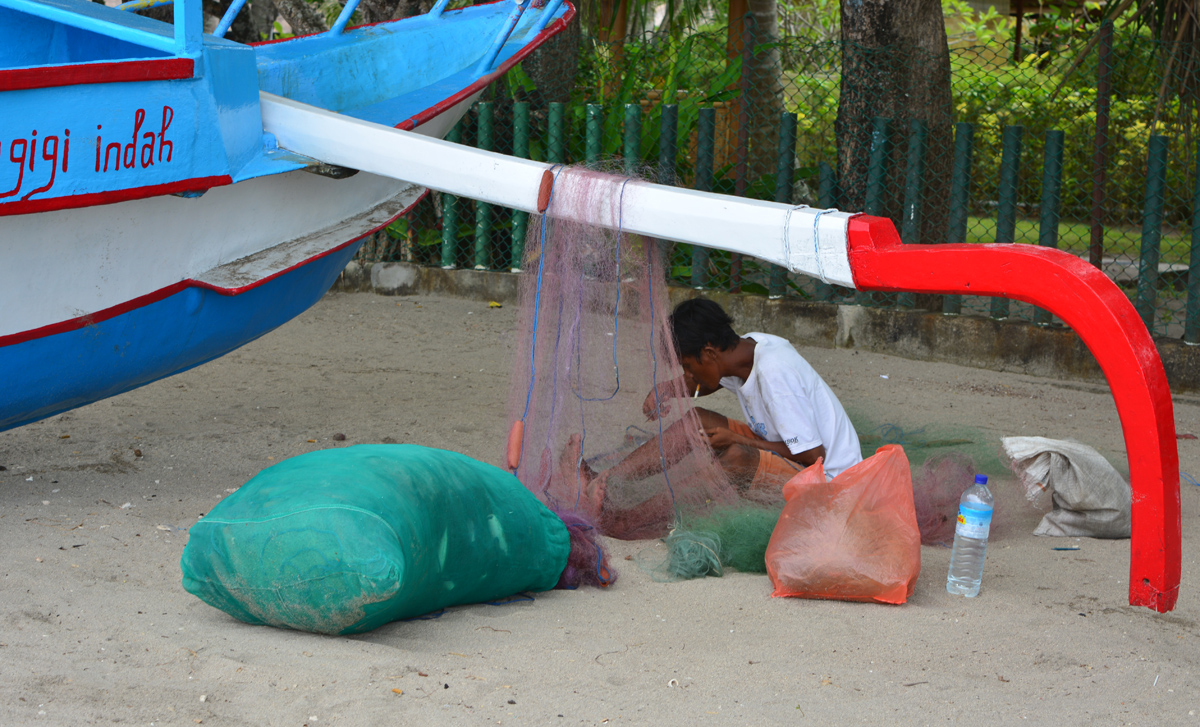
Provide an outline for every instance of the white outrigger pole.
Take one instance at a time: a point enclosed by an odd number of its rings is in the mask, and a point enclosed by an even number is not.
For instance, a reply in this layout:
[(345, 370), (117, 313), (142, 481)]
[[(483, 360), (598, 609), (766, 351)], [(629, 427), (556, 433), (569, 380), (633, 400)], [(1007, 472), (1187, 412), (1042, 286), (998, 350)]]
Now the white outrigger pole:
[[(261, 100), (264, 129), (276, 136), (279, 146), (328, 163), (403, 180), (443, 192), (531, 213), (544, 212), (555, 165), (484, 151), (351, 118), (263, 92)], [(623, 229), (632, 233), (744, 254), (839, 285), (854, 287), (847, 254), (847, 226), (852, 214), (702, 192), (613, 177), (602, 193), (616, 198), (624, 185), (621, 212)], [(569, 199), (576, 180), (568, 174), (554, 181), (557, 192)], [(612, 224), (612, 220), (597, 218), (578, 221), (602, 226)]]
[[(1100, 271), (1069, 253), (1033, 245), (1001, 244), (903, 245), (889, 219), (733, 197), (613, 177), (600, 192), (621, 201), (620, 223), (624, 231), (748, 255), (824, 280), (860, 290), (998, 296), (1025, 301), (1051, 311), (1075, 330), (1096, 358), (1107, 378), (1120, 416), (1128, 455), (1133, 498), (1129, 602), (1162, 612), (1172, 610), (1178, 597), (1181, 567), (1181, 531), (1178, 457), (1171, 397), (1162, 363), (1150, 334), (1125, 294)], [(263, 92), (261, 101), (264, 130), (275, 135), (280, 147), (329, 163), (527, 212), (555, 214), (558, 209), (547, 210), (553, 185), (569, 200), (576, 177), (555, 174), (553, 165), (487, 152), (347, 117)], [(607, 209), (579, 210), (564, 204), (586, 224), (615, 226)]]

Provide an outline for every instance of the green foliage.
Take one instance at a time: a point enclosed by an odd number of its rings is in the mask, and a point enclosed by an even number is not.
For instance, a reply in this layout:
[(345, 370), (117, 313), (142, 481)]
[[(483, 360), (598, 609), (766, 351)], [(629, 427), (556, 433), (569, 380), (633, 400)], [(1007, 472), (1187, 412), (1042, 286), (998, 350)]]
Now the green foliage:
[[(1032, 204), (1040, 201), (1046, 131), (1063, 130), (1065, 137), (1062, 200), (1063, 218), (1085, 219), (1090, 213), (1096, 119), (1096, 89), (1085, 73), (1073, 76), (1064, 90), (1054, 95), (1061, 81), (1061, 68), (1041, 69), (1036, 55), (1019, 64), (985, 65), (965, 53), (951, 55), (956, 119), (975, 124), (975, 147), (971, 193), (973, 202), (997, 199), (1001, 143), (1005, 125), (1024, 126), (1019, 198)], [(1119, 61), (1112, 80), (1115, 88), (1110, 107), (1106, 209), (1110, 223), (1132, 225), (1140, 218), (1145, 192), (1145, 173), (1149, 139), (1156, 106), (1153, 75), (1145, 70), (1155, 68), (1153, 45), (1126, 37), (1113, 54)], [(1191, 201), (1184, 193), (1172, 196), (1164, 215), (1169, 224), (1182, 225), (1191, 213)], [(1177, 98), (1164, 107), (1156, 133), (1189, 124)], [(1168, 165), (1168, 189), (1184, 190), (1192, 188), (1189, 163)], [(1181, 162), (1189, 155), (1180, 146)]]
[(943, 14), (947, 21), (949, 39), (951, 43), (963, 42), (975, 45), (1002, 47), (1009, 43), (1012, 35), (1011, 24), (1007, 18), (996, 11), (994, 6), (989, 5), (985, 11), (979, 12), (965, 0), (942, 0)]
[(505, 77), (507, 89), (509, 93), (514, 100), (519, 100), (524, 96), (536, 90), (536, 84), (523, 69), (522, 64), (518, 63), (509, 70)]
[[(581, 50), (578, 81), (572, 103), (592, 103), (621, 104), (646, 97), (648, 91), (711, 89), (722, 77), (728, 84), (737, 79), (741, 61), (729, 62), (725, 56), (723, 33), (698, 33), (682, 38), (650, 36), (626, 39), (622, 44), (606, 44), (595, 42)], [(710, 97), (709, 102), (720, 99)], [(715, 86), (719, 90), (725, 86)]]
[(840, 40), (840, 24), (841, 16), (839, 0), (777, 0), (777, 7), (781, 32), (785, 37), (819, 43)]
[(422, 247), (429, 247), (441, 244), (441, 235), (440, 230), (415, 227), (406, 217), (394, 222), (385, 229), (391, 241), (403, 241), (408, 239), (411, 231), (415, 238), (415, 243)]
[(1097, 12), (1105, 3), (1095, 0), (1085, 0), (1081, 7), (1073, 8), (1066, 4), (1045, 7), (1045, 12), (1035, 18), (1028, 28), (1028, 37), (1036, 39), (1041, 38), (1063, 40), (1074, 40), (1085, 39), (1095, 31), (1097, 25), (1094, 21)]

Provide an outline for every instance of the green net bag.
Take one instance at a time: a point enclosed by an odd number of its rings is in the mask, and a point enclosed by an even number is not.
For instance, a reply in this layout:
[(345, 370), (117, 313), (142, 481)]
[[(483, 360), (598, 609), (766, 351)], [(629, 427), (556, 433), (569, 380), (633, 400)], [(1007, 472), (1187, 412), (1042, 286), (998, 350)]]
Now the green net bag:
[(497, 468), (456, 453), (413, 445), (362, 445), (303, 454), (262, 471), (193, 526), (181, 560), (184, 589), (243, 622), (331, 634), (352, 634), (449, 606), (493, 600), (522, 592), (553, 589), (566, 565), (570, 546), (567, 527), (513, 476)]

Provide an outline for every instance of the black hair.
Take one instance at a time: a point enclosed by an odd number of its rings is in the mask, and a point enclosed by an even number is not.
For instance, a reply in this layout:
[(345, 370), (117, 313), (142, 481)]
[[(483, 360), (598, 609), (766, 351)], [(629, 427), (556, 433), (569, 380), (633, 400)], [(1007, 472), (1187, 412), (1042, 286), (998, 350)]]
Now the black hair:
[(674, 339), (677, 354), (681, 357), (698, 358), (704, 347), (710, 344), (722, 351), (727, 350), (739, 342), (740, 338), (732, 328), (733, 319), (715, 302), (702, 298), (694, 298), (682, 302), (675, 307), (668, 320)]

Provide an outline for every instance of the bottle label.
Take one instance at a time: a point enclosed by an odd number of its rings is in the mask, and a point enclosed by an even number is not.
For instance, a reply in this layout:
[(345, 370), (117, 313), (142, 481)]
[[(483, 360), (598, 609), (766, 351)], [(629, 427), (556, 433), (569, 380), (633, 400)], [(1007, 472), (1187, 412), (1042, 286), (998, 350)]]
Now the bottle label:
[(959, 513), (957, 518), (956, 535), (964, 537), (982, 540), (988, 537), (992, 515), (992, 510), (978, 510), (960, 506)]

